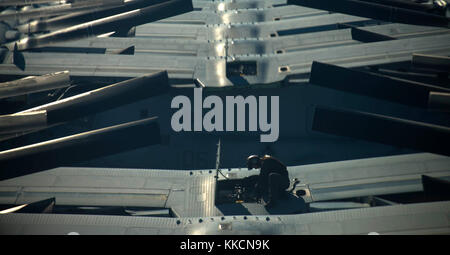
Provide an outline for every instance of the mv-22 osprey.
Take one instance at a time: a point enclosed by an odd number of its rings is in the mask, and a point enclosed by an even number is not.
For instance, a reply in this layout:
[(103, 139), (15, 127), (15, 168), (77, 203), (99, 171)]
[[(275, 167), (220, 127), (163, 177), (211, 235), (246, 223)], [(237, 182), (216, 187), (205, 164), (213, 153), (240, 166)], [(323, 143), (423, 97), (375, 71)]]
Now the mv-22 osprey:
[[(448, 233), (449, 135), (449, 40), (447, 1), (348, 0), (184, 1), (179, 0), (129, 1), (74, 1), (63, 3), (43, 0), (29, 1), (0, 1), (0, 115), (0, 202), (1, 206), (0, 232), (6, 234), (285, 234)], [(241, 98), (279, 97), (279, 131), (276, 142), (259, 142), (264, 130), (248, 127), (235, 114), (233, 124), (243, 123), (243, 131), (238, 126), (231, 132), (212, 130), (199, 132), (173, 129), (171, 120), (177, 110), (170, 107), (174, 97), (183, 96), (194, 102), (194, 88), (203, 88), (203, 96), (226, 102), (226, 97)], [(279, 204), (271, 209), (253, 198), (253, 189), (258, 170), (241, 169), (250, 154), (273, 155), (288, 165), (290, 185)], [(244, 119), (253, 124), (249, 103), (243, 101)], [(219, 137), (221, 141), (221, 156), (214, 157)]]

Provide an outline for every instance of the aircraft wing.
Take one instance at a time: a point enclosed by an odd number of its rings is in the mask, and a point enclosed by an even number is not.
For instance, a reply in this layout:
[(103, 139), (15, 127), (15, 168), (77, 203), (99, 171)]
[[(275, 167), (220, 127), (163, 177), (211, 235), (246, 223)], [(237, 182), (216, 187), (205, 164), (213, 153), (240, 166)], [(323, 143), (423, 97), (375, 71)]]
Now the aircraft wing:
[[(217, 189), (216, 170), (197, 170), (193, 171), (87, 168), (62, 167), (2, 181), (0, 185), (1, 189), (0, 203), (15, 205), (27, 204), (54, 197), (56, 206), (76, 207), (102, 207), (145, 208), (149, 211), (166, 210), (164, 218), (154, 217), (139, 219), (139, 209), (133, 216), (119, 217), (86, 215), (82, 216), (74, 216), (58, 214), (44, 215), (7, 214), (0, 216), (2, 229), (8, 230), (11, 222), (23, 221), (25, 225), (34, 226), (40, 222), (35, 220), (42, 218), (47, 222), (79, 222), (77, 217), (85, 217), (82, 225), (89, 221), (102, 222), (106, 219), (111, 219), (108, 224), (120, 233), (136, 233), (133, 227), (125, 227), (125, 222), (132, 218), (142, 222), (142, 233), (158, 233), (166, 231), (173, 233), (200, 233), (221, 233), (219, 226), (224, 221), (219, 217), (232, 220), (233, 232), (238, 230), (240, 225), (250, 223), (247, 234), (255, 231), (261, 233), (358, 233), (378, 231), (361, 228), (347, 229), (346, 225), (355, 227), (356, 223), (367, 217), (367, 222), (381, 222), (377, 226), (384, 226), (383, 231), (391, 233), (412, 231), (415, 227), (408, 218), (423, 217), (424, 233), (448, 230), (448, 223), (436, 223), (423, 213), (428, 210), (436, 210), (436, 215), (444, 215), (450, 204), (446, 202), (402, 204), (387, 202), (386, 206), (374, 206), (345, 202), (341, 199), (346, 199), (395, 194), (404, 194), (424, 191), (420, 180), (423, 174), (445, 180), (450, 179), (450, 161), (448, 157), (425, 153), (403, 155), (298, 166), (288, 168), (290, 178), (300, 180), (299, 184), (292, 188), (292, 192), (305, 191), (300, 197), (313, 210), (306, 214), (283, 215), (271, 210), (256, 209), (256, 205), (242, 204), (250, 212), (245, 217), (236, 210), (234, 218), (215, 203)], [(239, 179), (259, 174), (259, 170), (235, 169), (222, 169), (217, 181)], [(61, 230), (76, 231), (91, 233), (102, 233), (104, 225), (100, 224), (99, 228), (78, 226), (71, 223), (61, 223)], [(314, 227), (302, 232), (306, 225), (319, 226), (330, 217), (339, 217), (331, 228), (312, 230)], [(386, 227), (400, 215), (404, 218), (402, 227)], [(437, 229), (431, 228), (434, 223), (442, 227)], [(273, 220), (266, 223), (266, 217)], [(303, 222), (293, 224), (287, 222)]]
[(450, 222), (448, 218), (450, 207), (450, 202), (435, 202), (430, 203), (403, 205), (398, 205), (382, 207), (353, 209), (340, 211), (323, 212), (297, 215), (246, 216), (210, 217), (202, 218), (198, 217), (188, 218), (164, 218), (142, 217), (91, 215), (78, 215), (26, 214), (6, 214), (0, 216), (0, 234), (55, 234), (59, 235), (68, 234), (95, 235), (102, 234), (106, 235), (111, 234), (119, 235), (128, 234), (160, 235), (175, 234), (222, 234), (227, 235), (292, 234), (364, 234), (374, 233), (383, 234), (450, 234)]

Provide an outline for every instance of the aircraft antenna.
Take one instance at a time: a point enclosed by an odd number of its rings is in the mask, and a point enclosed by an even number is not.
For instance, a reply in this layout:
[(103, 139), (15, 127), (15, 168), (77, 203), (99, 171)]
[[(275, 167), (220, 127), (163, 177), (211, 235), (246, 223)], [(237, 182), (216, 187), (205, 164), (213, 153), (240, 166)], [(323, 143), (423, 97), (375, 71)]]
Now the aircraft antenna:
[(217, 145), (216, 162), (216, 179), (218, 179), (218, 175), (220, 170), (220, 161), (221, 145), (221, 140), (220, 137)]
[(220, 167), (221, 150), (221, 139), (219, 139), (219, 141), (217, 145), (216, 163), (216, 174), (215, 178), (218, 179), (219, 172), (225, 179), (229, 179), (221, 172)]

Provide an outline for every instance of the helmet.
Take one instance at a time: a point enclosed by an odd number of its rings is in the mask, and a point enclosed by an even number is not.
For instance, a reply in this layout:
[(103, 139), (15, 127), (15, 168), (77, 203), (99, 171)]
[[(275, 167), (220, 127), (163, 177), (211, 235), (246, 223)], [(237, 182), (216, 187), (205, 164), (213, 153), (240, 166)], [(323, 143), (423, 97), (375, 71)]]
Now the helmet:
[(261, 164), (261, 160), (259, 156), (257, 155), (252, 155), (247, 158), (247, 165), (248, 169), (259, 168)]

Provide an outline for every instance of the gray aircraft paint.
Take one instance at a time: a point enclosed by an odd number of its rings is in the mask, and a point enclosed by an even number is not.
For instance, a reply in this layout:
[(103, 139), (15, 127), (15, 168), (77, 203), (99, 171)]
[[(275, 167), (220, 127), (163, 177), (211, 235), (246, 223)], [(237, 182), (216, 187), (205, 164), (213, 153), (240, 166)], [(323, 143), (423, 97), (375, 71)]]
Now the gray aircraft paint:
[[(0, 186), (1, 199), (7, 203), (25, 203), (55, 195), (59, 204), (74, 204), (170, 207), (181, 214), (179, 218), (36, 214), (8, 214), (0, 217), (0, 233), (83, 234), (203, 234), (364, 234), (371, 233), (428, 234), (449, 233), (449, 202), (410, 204), (365, 208), (363, 204), (346, 204), (328, 201), (336, 199), (423, 191), (419, 175), (424, 174), (449, 180), (448, 158), (430, 154), (417, 154), (371, 159), (366, 158), (410, 152), (396, 147), (314, 133), (309, 128), (313, 105), (324, 103), (340, 107), (350, 107), (419, 120), (426, 119), (433, 122), (426, 112), (384, 101), (312, 86), (306, 81), (314, 60), (351, 68), (382, 67), (410, 60), (413, 53), (449, 55), (449, 29), (413, 25), (374, 23), (371, 19), (295, 6), (284, 6), (285, 0), (238, 0), (234, 1), (194, 1), (195, 11), (160, 21), (136, 27), (136, 38), (93, 37), (89, 39), (55, 44), (64, 50), (81, 47), (88, 50), (105, 49), (104, 53), (70, 52), (70, 59), (67, 52), (22, 52), (26, 63), (24, 72), (12, 64), (12, 53), (1, 49), (0, 73), (7, 76), (41, 75), (68, 69), (74, 79), (105, 83), (111, 84), (114, 79), (122, 80), (162, 70), (168, 70), (171, 81), (178, 81), (169, 94), (138, 102), (93, 116), (70, 126), (76, 133), (142, 118), (142, 111), (149, 116), (159, 116), (166, 141), (162, 146), (145, 148), (98, 159), (80, 164), (88, 168), (61, 168), (4, 182)], [(249, 153), (270, 153), (288, 165), (290, 176), (303, 181), (297, 188), (308, 191), (304, 199), (318, 209), (339, 208), (344, 210), (293, 215), (279, 215), (249, 210), (254, 215), (218, 216), (213, 203), (214, 175), (216, 144), (220, 137), (222, 143), (221, 164), (223, 174), (229, 178), (241, 178), (259, 172), (232, 168), (243, 166)], [(194, 132), (194, 128), (205, 130), (205, 118), (188, 132), (174, 132), (171, 127), (171, 100), (178, 95), (193, 100), (191, 79), (200, 79), (206, 87), (229, 87), (234, 88), (213, 94), (226, 103), (226, 96), (279, 96), (280, 138), (274, 143), (260, 143), (260, 132), (226, 132), (225, 122), (214, 125), (217, 129), (210, 132)], [(241, 76), (243, 84), (231, 82), (225, 74), (226, 63), (232, 61), (257, 61), (257, 75)], [(337, 29), (337, 24), (356, 23), (369, 23), (357, 28), (397, 39), (367, 43), (353, 39), (350, 28)], [(119, 55), (110, 53), (135, 45), (134, 55)], [(50, 130), (60, 137), (73, 130), (61, 128)], [(202, 102), (204, 109), (211, 110), (217, 98)], [(227, 110), (214, 107), (206, 122), (211, 124), (215, 112)], [(208, 169), (212, 170), (172, 171), (174, 169)], [(259, 123), (259, 131), (270, 130), (270, 124), (266, 128)], [(250, 85), (252, 89), (242, 92), (242, 85)], [(442, 119), (433, 119), (448, 125), (448, 118)], [(291, 34), (282, 33), (290, 30), (302, 31)], [(316, 165), (304, 165), (318, 162), (330, 162)], [(191, 111), (190, 126), (195, 117)], [(126, 169), (111, 169), (107, 167), (121, 167)], [(347, 159), (359, 159), (354, 161), (339, 161)], [(331, 30), (320, 31), (324, 26)]]

